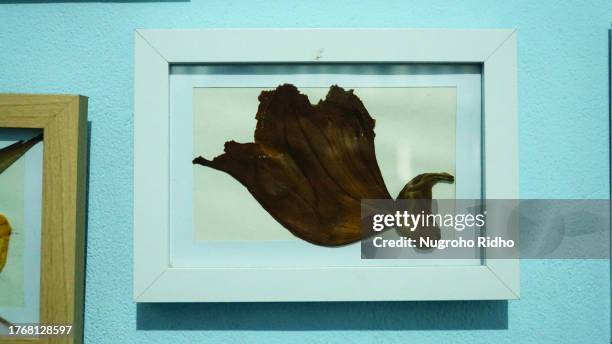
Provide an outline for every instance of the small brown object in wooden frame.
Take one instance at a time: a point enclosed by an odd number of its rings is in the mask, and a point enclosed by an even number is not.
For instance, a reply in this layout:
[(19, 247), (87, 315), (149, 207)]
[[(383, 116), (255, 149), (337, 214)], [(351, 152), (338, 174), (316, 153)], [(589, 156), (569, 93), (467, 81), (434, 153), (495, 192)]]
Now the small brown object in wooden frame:
[(46, 95), (0, 94), (0, 128), (19, 128), (42, 129), (44, 138), (43, 165), (43, 175), (40, 277), (40, 325), (72, 325), (71, 334), (67, 336), (14, 337), (0, 337), (0, 343), (83, 343), (84, 268), (87, 142), (87, 97), (67, 95)]

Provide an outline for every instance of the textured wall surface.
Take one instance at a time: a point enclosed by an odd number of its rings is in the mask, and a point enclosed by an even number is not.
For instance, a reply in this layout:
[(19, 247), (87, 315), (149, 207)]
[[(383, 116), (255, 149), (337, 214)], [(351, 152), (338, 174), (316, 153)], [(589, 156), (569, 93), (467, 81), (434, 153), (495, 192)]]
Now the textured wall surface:
[(132, 301), (132, 161), (133, 29), (138, 28), (280, 27), (346, 27), (515, 28), (519, 30), (519, 87), (521, 196), (525, 198), (608, 198), (608, 30), (612, 15), (611, 0), (569, 1), (330, 1), (217, 0), (199, 1), (72, 1), (58, 4), (24, 0), (0, 2), (0, 92), (80, 93), (90, 97), (90, 117), (92, 128), (86, 296), (86, 343), (334, 343), (382, 343), (610, 343), (610, 278), (608, 262), (584, 261), (522, 262), (522, 300), (507, 302), (461, 302), (242, 304), (135, 305)]

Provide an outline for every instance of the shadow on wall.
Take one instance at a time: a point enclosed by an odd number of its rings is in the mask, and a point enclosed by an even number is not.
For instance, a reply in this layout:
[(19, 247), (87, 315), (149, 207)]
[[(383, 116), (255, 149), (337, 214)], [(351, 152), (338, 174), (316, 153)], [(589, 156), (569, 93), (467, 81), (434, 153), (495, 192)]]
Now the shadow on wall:
[(285, 331), (366, 330), (439, 330), (508, 329), (508, 301), (439, 301), (437, 302), (308, 302), (286, 303), (145, 303), (137, 304), (137, 330), (281, 330)]

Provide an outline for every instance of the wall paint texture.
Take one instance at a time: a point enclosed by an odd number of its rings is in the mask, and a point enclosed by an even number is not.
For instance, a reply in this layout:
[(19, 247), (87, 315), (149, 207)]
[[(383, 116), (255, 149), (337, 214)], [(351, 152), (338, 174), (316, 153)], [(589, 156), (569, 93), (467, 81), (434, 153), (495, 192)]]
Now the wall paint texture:
[[(197, 304), (135, 305), (132, 301), (132, 253), (133, 31), (137, 28), (306, 27), (497, 28), (518, 28), (521, 197), (526, 198), (609, 198), (608, 83), (608, 30), (612, 16), (611, 0), (570, 1), (316, 1), (283, 1), (265, 0), (237, 1), (70, 1), (63, 3), (20, 0), (0, 2), (0, 92), (79, 93), (90, 97), (91, 140), (85, 330), (86, 343), (346, 343), (550, 343), (610, 343), (610, 270), (608, 261), (526, 261), (522, 263), (522, 300), (507, 302), (303, 303), (287, 304)], [(379, 288), (384, 292), (385, 284), (382, 280)]]

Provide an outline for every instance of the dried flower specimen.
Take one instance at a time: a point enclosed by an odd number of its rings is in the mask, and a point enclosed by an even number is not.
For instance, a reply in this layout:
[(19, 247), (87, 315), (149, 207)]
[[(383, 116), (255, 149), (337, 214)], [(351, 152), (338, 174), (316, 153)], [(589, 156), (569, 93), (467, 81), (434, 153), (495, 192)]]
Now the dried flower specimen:
[(12, 230), (10, 225), (6, 217), (0, 214), (0, 273), (3, 270), (7, 260), (8, 253), (8, 249), (10, 237)]
[[(361, 226), (361, 199), (391, 199), (376, 159), (374, 143), (374, 121), (359, 98), (351, 90), (347, 91), (337, 86), (332, 86), (325, 99), (314, 105), (291, 84), (285, 84), (272, 91), (263, 91), (259, 97), (260, 104), (256, 115), (257, 123), (253, 143), (225, 142), (225, 153), (210, 160), (200, 157), (194, 158), (193, 163), (209, 167), (229, 174), (245, 186), (260, 204), (281, 224), (296, 236), (314, 244), (326, 246), (344, 245), (360, 240), (363, 236)], [(415, 177), (400, 193), (398, 198), (431, 198), (431, 188), (439, 181), (453, 182), (454, 178), (447, 173), (427, 173)]]
[(22, 156), (31, 148), (36, 144), (42, 140), (43, 136), (41, 134), (27, 141), (19, 141), (4, 148), (0, 149), (0, 175), (2, 173)]

